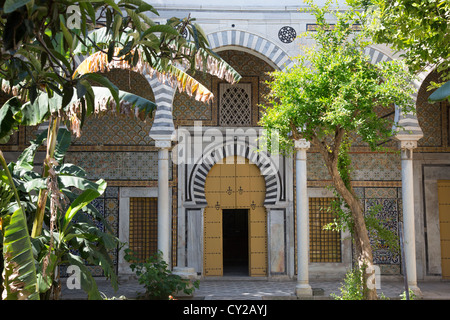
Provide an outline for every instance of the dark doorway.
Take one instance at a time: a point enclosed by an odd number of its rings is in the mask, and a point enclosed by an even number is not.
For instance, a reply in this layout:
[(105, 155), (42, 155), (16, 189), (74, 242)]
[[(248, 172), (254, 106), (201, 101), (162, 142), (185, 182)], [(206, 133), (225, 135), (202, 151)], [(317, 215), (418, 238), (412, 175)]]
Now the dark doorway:
[(249, 259), (248, 248), (248, 209), (223, 209), (223, 275), (248, 276)]

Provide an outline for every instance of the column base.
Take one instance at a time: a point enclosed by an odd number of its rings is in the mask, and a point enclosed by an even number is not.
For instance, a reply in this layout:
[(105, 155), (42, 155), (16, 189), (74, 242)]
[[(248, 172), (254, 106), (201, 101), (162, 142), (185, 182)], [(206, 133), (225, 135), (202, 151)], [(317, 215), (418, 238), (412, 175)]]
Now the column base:
[(295, 292), (297, 297), (311, 297), (313, 296), (313, 292), (311, 286), (308, 284), (297, 284), (296, 287)]
[[(193, 284), (198, 278), (197, 273), (196, 273), (194, 268), (184, 267), (174, 267), (173, 270), (172, 274), (179, 275), (182, 279), (189, 280), (189, 284), (186, 289), (191, 289), (193, 288)], [(194, 293), (190, 294), (187, 294), (182, 291), (178, 291), (173, 294), (177, 297), (193, 297)]]
[(411, 290), (416, 297), (414, 298), (416, 299), (422, 299), (423, 297), (423, 295), (420, 289), (417, 285), (408, 285), (408, 286), (410, 290), (410, 292)]

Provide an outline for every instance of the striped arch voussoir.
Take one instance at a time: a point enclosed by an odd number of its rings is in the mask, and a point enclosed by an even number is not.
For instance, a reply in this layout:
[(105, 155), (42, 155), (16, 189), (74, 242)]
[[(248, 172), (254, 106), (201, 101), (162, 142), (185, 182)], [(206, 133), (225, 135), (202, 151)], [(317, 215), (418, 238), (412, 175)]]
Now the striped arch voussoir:
[(277, 201), (280, 188), (280, 178), (278, 169), (269, 156), (265, 153), (256, 151), (253, 147), (245, 143), (235, 143), (234, 141), (216, 147), (204, 152), (204, 156), (202, 158), (195, 166), (191, 182), (193, 201), (199, 206), (206, 206), (207, 204), (205, 194), (205, 184), (208, 173), (214, 165), (229, 156), (240, 156), (248, 159), (258, 167), (265, 180), (266, 193), (264, 205), (274, 205)]

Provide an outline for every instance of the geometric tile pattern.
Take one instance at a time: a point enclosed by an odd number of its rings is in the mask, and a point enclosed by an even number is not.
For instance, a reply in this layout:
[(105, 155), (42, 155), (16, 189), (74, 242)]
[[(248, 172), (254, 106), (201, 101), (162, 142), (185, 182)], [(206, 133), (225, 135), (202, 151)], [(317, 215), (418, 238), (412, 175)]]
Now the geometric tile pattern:
[(73, 144), (76, 145), (88, 146), (97, 145), (150, 145), (152, 140), (149, 136), (149, 133), (152, 126), (152, 121), (144, 122), (131, 116), (117, 116), (109, 114), (106, 114), (100, 117), (92, 117), (88, 118), (85, 124), (82, 128), (82, 132), (79, 138), (74, 139)]
[(353, 170), (352, 173), (352, 179), (365, 181), (376, 180), (401, 180), (401, 160), (399, 154), (395, 153), (356, 153), (350, 155), (351, 157)]
[(443, 146), (443, 135), (447, 135), (447, 130), (443, 126), (443, 122), (446, 118), (444, 112), (446, 108), (443, 107), (447, 102), (433, 103), (428, 103), (428, 98), (433, 91), (428, 91), (427, 88), (431, 81), (439, 82), (439, 76), (437, 72), (432, 72), (425, 80), (418, 93), (416, 105), (417, 117), (424, 134), (424, 137), (418, 141), (418, 147), (439, 147)]
[[(381, 222), (384, 228), (391, 231), (396, 235), (398, 235), (398, 225), (399, 219), (397, 199), (365, 199), (365, 209), (368, 213), (369, 208), (375, 206), (380, 206), (380, 209), (376, 215), (377, 219)], [(399, 253), (393, 253), (388, 246), (383, 240), (375, 241), (371, 239), (373, 250), (373, 258), (375, 264), (400, 264), (400, 257)]]
[[(74, 164), (84, 168), (89, 179), (122, 180), (158, 180), (158, 152), (68, 152), (65, 159), (65, 162)], [(169, 172), (171, 176), (172, 171), (171, 166), (173, 162), (169, 161)]]
[[(105, 221), (109, 226), (108, 228), (100, 222), (98, 225), (99, 229), (104, 232), (107, 232), (108, 229), (111, 229), (112, 234), (118, 238), (119, 216), (119, 206), (118, 187), (107, 187), (104, 194), (100, 197), (91, 202), (96, 208), (103, 217)], [(114, 264), (117, 273), (118, 259), (118, 253), (117, 249), (113, 249), (108, 252)], [(94, 276), (103, 276), (102, 268), (99, 266), (88, 266)]]
[[(351, 179), (354, 181), (401, 181), (401, 161), (400, 156), (396, 153), (350, 153), (351, 165), (353, 169), (351, 173)], [(330, 180), (330, 176), (320, 153), (307, 153), (307, 173), (309, 181), (313, 181)]]

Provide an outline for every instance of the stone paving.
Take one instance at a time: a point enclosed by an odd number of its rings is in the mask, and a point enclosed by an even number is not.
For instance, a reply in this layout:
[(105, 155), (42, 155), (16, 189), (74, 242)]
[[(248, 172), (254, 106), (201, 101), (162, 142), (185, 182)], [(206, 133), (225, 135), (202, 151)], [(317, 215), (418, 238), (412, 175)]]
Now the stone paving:
[[(201, 280), (199, 289), (196, 290), (192, 299), (203, 300), (294, 300), (298, 298), (294, 294), (296, 281), (278, 281), (256, 280), (245, 278), (238, 279), (237, 278), (224, 280)], [(133, 299), (137, 297), (138, 292), (144, 292), (143, 287), (139, 285), (135, 279), (131, 279), (121, 280), (118, 291), (114, 292), (109, 282), (98, 277), (97, 282), (100, 291), (104, 293), (106, 297), (110, 298), (123, 296), (129, 299)], [(427, 281), (418, 283), (422, 292), (424, 300), (450, 300), (450, 281)], [(310, 283), (315, 295), (313, 299), (317, 300), (326, 299), (330, 299), (330, 293), (340, 294), (339, 289), (341, 285), (341, 281), (311, 281)], [(378, 292), (391, 299), (399, 299), (399, 295), (404, 291), (403, 281), (385, 281), (381, 283), (381, 287)], [(62, 279), (62, 286), (61, 299), (66, 300), (73, 300), (86, 299), (86, 295), (84, 291), (75, 289), (69, 290)]]

